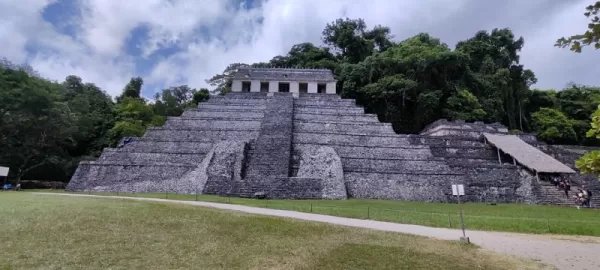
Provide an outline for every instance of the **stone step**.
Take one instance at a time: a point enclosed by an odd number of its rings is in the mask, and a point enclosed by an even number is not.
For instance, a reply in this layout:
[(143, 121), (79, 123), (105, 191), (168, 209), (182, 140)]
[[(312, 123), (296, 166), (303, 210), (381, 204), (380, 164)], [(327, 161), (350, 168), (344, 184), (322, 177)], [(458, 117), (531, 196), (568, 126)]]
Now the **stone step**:
[(192, 153), (187, 154), (177, 153), (159, 153), (137, 152), (133, 152), (113, 151), (109, 150), (103, 152), (96, 162), (105, 163), (134, 164), (147, 164), (157, 162), (187, 164), (196, 165), (201, 162), (205, 155), (206, 154)]
[(299, 93), (299, 95), (298, 99), (308, 99), (327, 100), (338, 100), (342, 98), (339, 95), (335, 94), (312, 93)]
[(297, 121), (322, 122), (350, 122), (355, 123), (360, 122), (375, 123), (379, 123), (377, 116), (373, 114), (351, 115), (327, 114), (322, 114), (300, 113), (294, 113), (294, 120)]
[(299, 107), (294, 109), (295, 114), (296, 113), (304, 113), (323, 114), (327, 114), (350, 115), (361, 115), (365, 114), (365, 113), (364, 109), (360, 107), (346, 108), (324, 107), (321, 108), (317, 107)]
[(209, 140), (214, 142), (222, 140), (230, 140), (241, 141), (255, 139), (258, 135), (259, 130), (237, 130), (239, 129), (208, 130), (175, 129), (149, 129), (143, 137), (145, 139), (155, 139), (164, 141), (173, 138), (185, 139), (187, 138), (192, 140), (201, 138), (203, 140)]
[(240, 99), (224, 98), (220, 98), (218, 99), (210, 99), (202, 104), (234, 104), (251, 106), (258, 105), (263, 105), (265, 104), (267, 99)]
[(231, 92), (221, 97), (231, 99), (263, 99), (270, 98), (266, 95), (268, 95), (268, 93), (260, 92), (245, 92), (243, 93)]
[(163, 128), (177, 128), (192, 129), (209, 130), (234, 128), (237, 129), (257, 129), (260, 127), (261, 121), (257, 120), (246, 120), (242, 121), (236, 120), (201, 120), (185, 118), (169, 118), (164, 125)]
[(141, 140), (135, 140), (137, 141), (132, 141), (119, 148), (105, 148), (104, 151), (136, 152), (155, 153), (173, 153), (192, 154), (190, 153), (202, 154), (206, 153), (213, 147), (214, 143), (210, 142), (202, 142), (180, 141), (163, 141)]
[(342, 164), (345, 172), (360, 171), (396, 172), (400, 173), (407, 171), (428, 171), (433, 172), (446, 171), (450, 171), (450, 167), (443, 161), (422, 160), (410, 159), (376, 159), (354, 158), (342, 158)]
[(425, 139), (419, 136), (404, 135), (398, 134), (368, 134), (331, 134), (316, 132), (301, 132), (295, 131), (293, 138), (295, 144), (302, 143), (328, 145), (328, 144), (339, 145), (359, 146), (378, 147), (399, 147), (413, 145), (438, 146), (465, 147), (470, 147), (474, 146), (481, 147), (485, 147), (484, 144), (476, 141), (468, 140), (437, 140)]
[(295, 101), (294, 107), (304, 106), (357, 106), (355, 100), (351, 99), (312, 99), (300, 98)]
[(369, 123), (353, 124), (331, 123), (302, 122), (301, 122), (294, 122), (294, 132), (314, 132), (324, 134), (363, 134), (392, 135), (396, 135), (390, 124), (382, 123)]
[(69, 187), (76, 190), (82, 188), (87, 189), (99, 186), (106, 186), (110, 187), (120, 184), (141, 182), (142, 181), (156, 181), (170, 179), (178, 179), (186, 173), (194, 169), (196, 165), (190, 165), (170, 163), (138, 164), (116, 164), (92, 162), (81, 162), (77, 170), (75, 178), (77, 182), (86, 184), (78, 188), (77, 186)]
[(497, 160), (497, 154), (495, 150), (490, 147), (459, 147), (437, 146), (430, 147), (432, 155), (436, 157), (445, 157), (450, 158), (454, 157), (471, 158), (494, 160), (498, 161)]
[(266, 107), (263, 105), (254, 105), (246, 106), (248, 105), (230, 104), (212, 104), (200, 103), (198, 107), (194, 110), (209, 111), (255, 111), (257, 112), (264, 111)]
[(264, 116), (263, 111), (248, 111), (241, 113), (238, 111), (212, 111), (190, 110), (186, 110), (181, 117), (184, 118), (211, 118), (218, 119), (216, 118), (224, 119), (222, 118), (229, 119), (241, 119), (239, 118), (251, 119), (262, 120), (263, 116)]
[[(342, 145), (326, 145), (334, 148), (340, 157), (353, 158), (366, 158), (409, 159), (434, 159), (428, 147), (424, 146), (419, 146), (403, 148), (385, 147), (378, 147), (372, 146), (373, 147)], [(323, 145), (309, 144), (294, 144), (294, 149), (305, 147), (319, 147)]]

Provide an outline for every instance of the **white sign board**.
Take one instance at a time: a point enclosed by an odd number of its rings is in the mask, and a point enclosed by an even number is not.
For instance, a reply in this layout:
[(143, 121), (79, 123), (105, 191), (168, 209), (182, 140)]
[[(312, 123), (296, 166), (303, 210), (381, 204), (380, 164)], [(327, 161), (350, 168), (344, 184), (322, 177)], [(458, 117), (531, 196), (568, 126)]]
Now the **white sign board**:
[(9, 168), (7, 167), (1, 167), (0, 165), (0, 177), (4, 177), (8, 176), (9, 170)]
[(457, 196), (464, 196), (465, 194), (464, 189), (464, 185), (460, 184), (458, 185), (452, 185), (452, 195)]

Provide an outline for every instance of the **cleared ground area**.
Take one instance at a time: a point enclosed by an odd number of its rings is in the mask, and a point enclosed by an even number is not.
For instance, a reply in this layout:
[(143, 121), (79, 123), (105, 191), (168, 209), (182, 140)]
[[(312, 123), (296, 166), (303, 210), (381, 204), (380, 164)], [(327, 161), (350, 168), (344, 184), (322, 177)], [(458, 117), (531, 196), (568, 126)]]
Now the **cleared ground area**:
[(5, 192), (0, 194), (0, 251), (0, 269), (220, 269), (536, 269), (539, 265), (483, 251), (475, 246), (414, 236), (271, 217), (253, 215), (186, 205), (101, 198), (84, 198), (26, 193)]
[[(354, 199), (342, 200), (264, 200), (208, 195), (193, 195), (166, 193), (127, 193), (93, 192), (81, 194), (141, 197), (212, 202), (234, 204), (275, 209), (289, 210), (353, 218), (365, 219), (457, 229), (460, 228), (459, 204), (454, 203), (435, 203), (410, 201)], [(506, 204), (467, 203), (462, 205), (464, 212), (464, 220), (468, 229), (544, 234), (579, 235), (600, 236), (600, 209), (592, 209), (546, 205)], [(46, 193), (50, 190), (38, 190)], [(59, 189), (53, 192), (64, 192)]]

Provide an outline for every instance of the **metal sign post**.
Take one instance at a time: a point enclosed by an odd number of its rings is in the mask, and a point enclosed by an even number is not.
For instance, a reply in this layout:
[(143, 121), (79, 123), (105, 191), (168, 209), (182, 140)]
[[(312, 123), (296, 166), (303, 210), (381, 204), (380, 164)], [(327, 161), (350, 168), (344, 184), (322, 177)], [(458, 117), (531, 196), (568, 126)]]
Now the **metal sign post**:
[(460, 184), (456, 185), (452, 185), (452, 194), (457, 197), (460, 210), (460, 215), (461, 227), (463, 236), (459, 239), (462, 241), (468, 243), (470, 242), (468, 237), (466, 237), (464, 221), (463, 212), (463, 208), (461, 202), (460, 196), (464, 196), (465, 194), (464, 189), (464, 185)]

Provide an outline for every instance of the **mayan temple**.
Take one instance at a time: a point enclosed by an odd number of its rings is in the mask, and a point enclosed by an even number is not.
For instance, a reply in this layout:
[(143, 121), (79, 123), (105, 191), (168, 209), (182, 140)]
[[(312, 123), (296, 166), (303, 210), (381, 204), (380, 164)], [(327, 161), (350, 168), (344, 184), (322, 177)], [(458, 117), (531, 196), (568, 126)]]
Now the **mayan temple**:
[[(329, 199), (368, 198), (431, 201), (451, 201), (451, 184), (465, 184), (466, 200), (482, 202), (519, 202), (561, 204), (573, 204), (550, 183), (552, 178), (565, 177), (571, 180), (573, 191), (584, 184), (595, 193), (600, 195), (600, 183), (592, 176), (581, 176), (574, 167), (574, 161), (588, 149), (584, 147), (547, 145), (529, 134), (513, 135), (503, 125), (440, 120), (429, 125), (419, 134), (395, 134), (390, 123), (380, 123), (376, 115), (367, 113), (351, 99), (343, 99), (336, 94), (336, 82), (331, 71), (319, 69), (274, 69), (248, 68), (239, 70), (233, 77), (232, 92), (222, 96), (214, 96), (194, 109), (185, 111), (180, 117), (170, 117), (163, 127), (149, 128), (141, 138), (124, 138), (117, 148), (106, 148), (97, 160), (81, 162), (67, 188), (73, 191), (169, 192), (269, 198), (325, 198)], [(594, 205), (599, 205), (598, 196), (594, 196)]]

